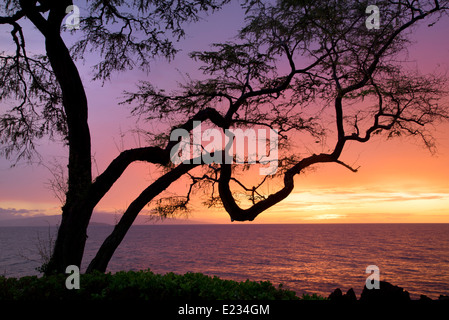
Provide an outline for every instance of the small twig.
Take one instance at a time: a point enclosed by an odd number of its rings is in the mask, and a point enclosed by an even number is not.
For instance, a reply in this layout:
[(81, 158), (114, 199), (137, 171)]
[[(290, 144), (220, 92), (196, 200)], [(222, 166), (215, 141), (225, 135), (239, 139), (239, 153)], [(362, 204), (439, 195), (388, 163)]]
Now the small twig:
[(342, 161), (338, 160), (334, 161), (338, 164), (339, 164), (343, 166), (351, 171), (355, 173), (357, 173), (359, 168), (360, 168), (360, 166), (356, 168), (354, 168), (351, 166), (347, 164)]

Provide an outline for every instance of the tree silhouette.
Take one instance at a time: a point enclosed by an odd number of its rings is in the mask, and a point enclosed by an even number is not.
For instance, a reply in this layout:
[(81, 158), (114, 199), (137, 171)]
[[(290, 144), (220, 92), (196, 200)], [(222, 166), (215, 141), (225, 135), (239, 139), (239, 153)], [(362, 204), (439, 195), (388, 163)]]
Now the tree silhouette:
[[(145, 81), (139, 83), (136, 92), (128, 92), (126, 102), (134, 104), (133, 114), (146, 117), (150, 122), (163, 118), (177, 123), (169, 131), (152, 133), (150, 146), (122, 151), (99, 176), (92, 180), (90, 137), (87, 122), (87, 101), (79, 74), (73, 61), (89, 49), (98, 51), (102, 58), (95, 68), (97, 79), (108, 80), (112, 72), (123, 70), (136, 65), (145, 68), (149, 59), (159, 54), (171, 57), (176, 51), (163, 32), (171, 32), (176, 36), (184, 35), (180, 23), (196, 19), (198, 10), (216, 9), (223, 4), (217, 1), (178, 1), (176, 5), (169, 1), (134, 1), (132, 7), (137, 14), (124, 13), (122, 1), (95, 1), (90, 4), (90, 16), (81, 19), (80, 26), (85, 36), (74, 46), (72, 56), (61, 38), (60, 29), (69, 2), (35, 1), (8, 1), (4, 10), (7, 16), (0, 18), (0, 23), (11, 25), (12, 37), (17, 49), (15, 54), (1, 57), (3, 66), (1, 73), (2, 97), (14, 96), (20, 103), (0, 119), (0, 137), (8, 155), (15, 151), (21, 157), (28, 156), (33, 147), (33, 140), (46, 134), (61, 134), (66, 138), (69, 149), (68, 189), (55, 249), (46, 272), (63, 272), (68, 264), (80, 265), (83, 253), (87, 228), (93, 209), (132, 162), (143, 161), (165, 167), (162, 175), (148, 186), (129, 206), (88, 267), (88, 272), (95, 270), (105, 271), (111, 257), (140, 211), (170, 185), (185, 174), (192, 180), (186, 196), (160, 200), (157, 212), (165, 216), (187, 207), (194, 188), (210, 189), (209, 206), (221, 204), (234, 221), (252, 221), (262, 212), (285, 199), (294, 190), (294, 177), (313, 165), (321, 163), (337, 163), (353, 171), (358, 171), (339, 158), (348, 143), (366, 143), (375, 134), (385, 134), (387, 138), (405, 135), (417, 136), (433, 151), (434, 143), (428, 127), (448, 118), (447, 108), (438, 101), (446, 94), (444, 77), (410, 72), (398, 61), (406, 48), (410, 32), (420, 21), (437, 22), (449, 9), (449, 1), (376, 1), (381, 16), (378, 28), (368, 28), (366, 11), (370, 1), (298, 1), (284, 0), (273, 3), (255, 0), (245, 2), (247, 23), (233, 42), (214, 44), (211, 51), (191, 53), (191, 58), (203, 63), (202, 69), (208, 78), (201, 80), (189, 80), (175, 93), (168, 93)], [(175, 129), (193, 130), (196, 120), (223, 131), (233, 128), (258, 128), (277, 129), (279, 153), (277, 175), (263, 177), (250, 188), (240, 177), (240, 171), (248, 168), (227, 162), (207, 163), (201, 159), (174, 166), (169, 155), (178, 142), (168, 138)], [(27, 57), (21, 28), (18, 22), (24, 17), (28, 18), (46, 38), (46, 56)], [(320, 142), (321, 153), (298, 152), (290, 146), (299, 137), (308, 137), (309, 141)], [(270, 179), (279, 179), (283, 184), (277, 191), (266, 194), (261, 190)], [(225, 158), (227, 150), (206, 150), (217, 159)], [(135, 37), (135, 29), (144, 32), (142, 39)], [(109, 28), (112, 22), (119, 22), (120, 28)]]
[[(438, 102), (446, 93), (444, 76), (422, 75), (408, 70), (397, 60), (406, 49), (410, 32), (419, 21), (426, 19), (434, 23), (447, 12), (448, 3), (440, 1), (395, 2), (391, 1), (377, 1), (382, 21), (378, 29), (368, 28), (366, 9), (370, 3), (365, 1), (280, 1), (273, 5), (254, 0), (249, 7), (246, 27), (241, 30), (236, 41), (212, 45), (215, 51), (193, 52), (190, 57), (204, 63), (202, 69), (211, 79), (188, 82), (183, 87), (183, 94), (168, 94), (155, 88), (151, 83), (141, 81), (138, 92), (130, 93), (128, 102), (139, 102), (135, 112), (153, 119), (159, 116), (162, 109), (166, 114), (183, 113), (182, 119), (207, 119), (222, 130), (235, 126), (252, 127), (256, 125), (277, 129), (283, 153), (279, 158), (281, 167), (278, 173), (284, 184), (277, 192), (255, 198), (254, 193), (267, 179), (254, 187), (246, 187), (235, 178), (236, 167), (225, 163), (213, 168), (211, 176), (193, 177), (194, 182), (204, 178), (214, 185), (221, 202), (233, 221), (251, 221), (264, 211), (287, 197), (294, 188), (293, 178), (312, 165), (320, 163), (337, 163), (353, 171), (358, 171), (339, 159), (344, 148), (349, 142), (367, 143), (373, 135), (386, 134), (387, 138), (409, 135), (421, 138), (427, 148), (433, 152), (435, 145), (428, 126), (447, 119), (447, 107)], [(317, 154), (293, 154), (289, 145), (302, 134), (306, 134), (319, 141), (326, 141), (328, 151)], [(249, 193), (250, 205), (243, 209), (237, 202), (230, 185), (234, 181)], [(332, 125), (322, 125), (323, 116), (332, 121)]]
[[(201, 12), (219, 9), (225, 1), (203, 0), (183, 1), (133, 1), (129, 3), (122, 1), (105, 1), (101, 0), (85, 2), (90, 15), (80, 17), (79, 25), (83, 35), (69, 50), (61, 35), (67, 8), (73, 5), (72, 1), (40, 0), (7, 0), (1, 7), (0, 25), (10, 26), (15, 52), (3, 52), (1, 56), (0, 87), (0, 97), (16, 99), (18, 104), (0, 117), (0, 140), (3, 145), (2, 153), (7, 156), (17, 155), (19, 159), (33, 156), (35, 139), (47, 135), (51, 136), (60, 135), (65, 139), (69, 149), (68, 172), (68, 188), (62, 212), (62, 218), (52, 256), (45, 273), (64, 272), (68, 265), (80, 266), (86, 239), (86, 231), (94, 208), (131, 162), (138, 161), (167, 164), (169, 159), (161, 149), (149, 147), (125, 151), (114, 159), (106, 171), (93, 181), (92, 176), (91, 143), (88, 122), (88, 103), (81, 78), (74, 60), (82, 58), (86, 50), (94, 50), (98, 55), (98, 62), (94, 67), (95, 79), (108, 80), (113, 72), (126, 70), (133, 67), (147, 69), (149, 60), (159, 55), (171, 58), (176, 52), (172, 39), (184, 36), (183, 24), (198, 19)], [(28, 19), (45, 38), (45, 55), (29, 56), (25, 42), (24, 30), (21, 25), (24, 19)], [(180, 175), (189, 169), (182, 166), (168, 175)]]

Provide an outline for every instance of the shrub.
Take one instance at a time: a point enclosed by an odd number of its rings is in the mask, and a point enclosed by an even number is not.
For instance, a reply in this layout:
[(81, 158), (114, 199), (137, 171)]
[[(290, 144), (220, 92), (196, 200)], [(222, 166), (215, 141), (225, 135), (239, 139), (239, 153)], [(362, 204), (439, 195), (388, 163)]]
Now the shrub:
[(181, 275), (170, 273), (162, 275), (147, 271), (133, 271), (102, 274), (104, 273), (82, 274), (80, 278), (80, 290), (68, 290), (65, 286), (66, 275), (60, 275), (37, 277), (10, 278), (0, 277), (0, 300), (18, 301), (67, 300), (91, 300), (95, 301), (126, 300), (142, 301), (153, 300), (173, 300), (177, 299), (194, 300), (295, 300), (299, 299), (293, 291), (277, 288), (269, 281), (257, 282), (248, 280), (240, 282), (212, 277), (199, 273), (188, 273)]
[(328, 298), (322, 296), (315, 293), (311, 295), (309, 294), (303, 294), (301, 298), (301, 300), (328, 300)]

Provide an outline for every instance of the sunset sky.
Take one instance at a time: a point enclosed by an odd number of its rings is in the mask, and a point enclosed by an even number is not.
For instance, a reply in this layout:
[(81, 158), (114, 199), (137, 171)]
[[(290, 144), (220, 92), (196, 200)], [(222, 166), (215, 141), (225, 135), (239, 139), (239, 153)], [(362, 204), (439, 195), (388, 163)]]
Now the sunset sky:
[[(296, 178), (294, 191), (287, 199), (259, 216), (253, 223), (449, 223), (449, 124), (435, 128), (439, 151), (433, 156), (416, 140), (407, 138), (385, 141), (377, 137), (365, 144), (348, 144), (341, 159), (360, 168), (357, 174), (335, 164), (325, 164)], [(129, 117), (129, 108), (118, 104), (124, 90), (132, 90), (139, 79), (149, 80), (168, 91), (176, 87), (176, 83), (183, 81), (182, 73), (189, 73), (192, 78), (202, 75), (197, 69), (198, 65), (187, 58), (187, 52), (206, 49), (210, 43), (229, 40), (243, 22), (243, 13), (237, 4), (230, 4), (221, 11), (187, 28), (187, 37), (178, 44), (182, 51), (171, 64), (161, 59), (155, 61), (149, 74), (134, 71), (116, 75), (106, 84), (90, 81), (89, 62), (94, 63), (95, 56), (89, 57), (85, 64), (78, 63), (86, 89), (90, 108), (89, 121), (91, 130), (93, 154), (95, 158), (94, 174), (101, 173), (112, 159), (122, 150), (143, 145), (138, 136), (129, 133), (135, 126), (135, 118)], [(59, 213), (61, 205), (46, 185), (51, 175), (48, 169), (41, 165), (20, 163), (11, 168), (13, 162), (0, 157), (0, 221), (16, 217)], [(445, 17), (431, 28), (422, 23), (413, 35), (414, 45), (409, 48), (409, 58), (422, 73), (432, 72), (449, 73), (449, 43), (447, 35), (449, 28), (449, 18)], [(153, 180), (157, 173), (147, 164), (138, 163), (131, 166), (120, 180), (96, 208), (97, 212), (115, 214), (123, 210)], [(231, 223), (225, 210), (209, 210), (200, 204), (201, 200), (197, 197), (192, 207), (190, 220), (213, 223)], [(67, 163), (66, 150), (59, 144), (42, 140), (38, 149), (42, 157), (42, 162), (48, 166), (54, 162)], [(0, 31), (0, 47), (8, 49), (11, 45), (10, 29), (2, 27)], [(27, 46), (37, 52), (42, 49), (42, 40), (37, 37), (27, 37)], [(148, 124), (140, 122), (138, 127), (143, 128)], [(0, 104), (0, 113), (7, 106)], [(277, 189), (275, 183), (270, 188)]]

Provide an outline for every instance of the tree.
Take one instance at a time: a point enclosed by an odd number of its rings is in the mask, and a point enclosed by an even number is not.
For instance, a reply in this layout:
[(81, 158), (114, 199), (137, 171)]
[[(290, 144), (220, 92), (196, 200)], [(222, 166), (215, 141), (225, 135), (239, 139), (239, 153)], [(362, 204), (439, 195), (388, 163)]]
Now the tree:
[[(381, 19), (379, 29), (366, 27), (368, 1), (300, 1), (282, 0), (275, 3), (255, 0), (245, 2), (247, 22), (235, 41), (212, 45), (214, 50), (191, 53), (192, 58), (203, 63), (202, 69), (208, 78), (184, 83), (178, 92), (168, 93), (145, 81), (140, 82), (136, 92), (130, 92), (125, 103), (134, 104), (133, 114), (143, 116), (151, 122), (163, 117), (176, 123), (169, 131), (152, 133), (151, 146), (124, 151), (92, 182), (90, 160), (89, 133), (86, 120), (87, 104), (80, 79), (69, 52), (60, 38), (59, 29), (68, 3), (52, 6), (42, 0), (40, 7), (21, 1), (16, 5), (9, 4), (9, 17), (0, 19), (1, 24), (11, 24), (17, 49), (15, 57), (2, 59), (11, 71), (2, 73), (2, 79), (11, 79), (12, 72), (18, 75), (2, 96), (16, 92), (22, 103), (13, 110), (20, 116), (3, 115), (0, 128), (2, 140), (12, 143), (8, 151), (17, 150), (24, 154), (32, 145), (32, 139), (56, 129), (67, 136), (69, 151), (69, 184), (62, 222), (48, 272), (62, 272), (68, 264), (79, 265), (82, 257), (87, 226), (93, 209), (131, 162), (142, 161), (164, 166), (163, 174), (146, 188), (129, 206), (88, 267), (88, 272), (95, 270), (105, 271), (110, 259), (139, 212), (181, 176), (186, 175), (192, 180), (186, 195), (168, 199), (160, 198), (156, 213), (169, 215), (187, 207), (193, 190), (197, 188), (210, 190), (208, 206), (221, 204), (234, 221), (252, 221), (262, 212), (285, 199), (294, 190), (294, 178), (315, 164), (337, 163), (353, 171), (358, 171), (340, 159), (345, 146), (349, 143), (366, 143), (376, 134), (384, 134), (388, 137), (404, 135), (419, 136), (431, 151), (434, 145), (428, 126), (448, 118), (447, 108), (438, 101), (446, 94), (444, 77), (412, 73), (395, 61), (406, 49), (408, 34), (419, 22), (425, 20), (434, 23), (448, 11), (448, 1), (377, 1)], [(278, 169), (275, 175), (262, 177), (250, 187), (241, 178), (241, 171), (249, 168), (226, 160), (229, 144), (237, 137), (231, 134), (225, 148), (211, 149), (202, 144), (203, 158), (194, 152), (191, 160), (175, 165), (171, 161), (179, 141), (170, 137), (178, 128), (193, 133), (197, 121), (222, 131), (239, 128), (257, 128), (276, 129), (278, 136)], [(132, 55), (145, 66), (146, 61), (140, 49), (151, 55), (162, 52), (167, 56), (173, 53), (170, 43), (159, 39), (160, 34), (145, 33), (152, 40), (136, 42), (132, 36), (124, 35), (136, 26), (147, 32), (145, 21), (117, 11), (118, 2), (97, 1), (92, 7), (92, 16), (82, 21), (82, 27), (88, 36), (74, 47), (75, 56), (80, 57), (89, 45), (111, 55), (96, 65), (98, 79), (108, 79), (111, 72), (133, 64)], [(46, 37), (48, 58), (27, 58), (17, 21), (26, 15)], [(191, 10), (160, 5), (153, 13), (153, 21), (162, 21), (170, 31), (180, 32), (178, 22), (189, 19)], [(290, 146), (300, 136), (327, 146), (319, 152), (298, 151)], [(262, 192), (264, 185), (272, 179), (279, 179), (283, 186), (271, 193)], [(114, 19), (122, 23), (123, 27), (119, 32), (104, 31), (106, 23)], [(191, 8), (215, 8), (216, 2), (197, 2)], [(33, 109), (42, 108), (44, 117), (35, 119)], [(139, 11), (147, 12), (147, 2), (137, 2)], [(25, 71), (34, 86), (27, 86), (23, 75)], [(204, 153), (210, 158), (221, 160), (213, 163), (204, 160)], [(46, 20), (40, 12), (50, 12)], [(323, 121), (331, 122), (333, 126), (323, 125)], [(58, 82), (50, 81), (53, 73)]]
[[(378, 29), (367, 27), (369, 16), (366, 12), (369, 1), (285, 1), (272, 4), (254, 0), (248, 8), (248, 23), (241, 31), (236, 41), (213, 45), (213, 51), (191, 53), (191, 57), (204, 63), (203, 72), (212, 78), (185, 83), (182, 94), (168, 94), (158, 90), (150, 83), (142, 82), (137, 92), (129, 94), (129, 102), (139, 102), (135, 113), (157, 117), (159, 109), (169, 113), (182, 111), (184, 118), (194, 118), (208, 112), (211, 123), (223, 130), (236, 126), (251, 127), (257, 125), (278, 129), (280, 144), (284, 151), (279, 158), (281, 167), (277, 174), (283, 181), (283, 187), (268, 195), (255, 194), (267, 179), (251, 188), (236, 179), (237, 166), (225, 163), (213, 168), (212, 174), (193, 178), (194, 183), (204, 178), (218, 188), (213, 188), (231, 218), (238, 221), (251, 221), (265, 210), (286, 198), (294, 189), (294, 177), (313, 165), (321, 163), (337, 163), (353, 171), (358, 171), (340, 159), (344, 146), (351, 142), (366, 143), (373, 135), (386, 134), (387, 138), (406, 135), (420, 137), (427, 148), (433, 152), (435, 145), (428, 127), (448, 119), (448, 108), (438, 101), (447, 94), (445, 77), (436, 75), (423, 75), (406, 69), (400, 62), (396, 62), (406, 50), (409, 34), (420, 21), (425, 20), (434, 23), (447, 13), (448, 5), (447, 1), (380, 1), (376, 3), (381, 13), (382, 22)], [(325, 141), (331, 147), (319, 153), (293, 154), (289, 144), (301, 134), (310, 134), (314, 140)], [(248, 195), (249, 204), (245, 208), (239, 204), (230, 184), (236, 182)], [(321, 124), (324, 118), (334, 124), (325, 126)], [(216, 199), (214, 192), (210, 197)]]
[[(74, 61), (81, 58), (88, 49), (98, 53), (99, 61), (94, 67), (95, 79), (108, 80), (112, 72), (123, 71), (135, 67), (146, 70), (151, 59), (158, 55), (172, 58), (176, 51), (173, 41), (184, 35), (183, 23), (198, 20), (200, 13), (218, 9), (227, 1), (204, 0), (184, 1), (134, 1), (130, 3), (121, 0), (107, 1), (100, 0), (85, 2), (89, 15), (80, 18), (79, 25), (83, 35), (69, 50), (62, 38), (61, 32), (68, 8), (73, 5), (72, 1), (40, 0), (7, 0), (1, 8), (0, 24), (10, 27), (15, 50), (11, 52), (2, 52), (0, 59), (2, 67), (0, 73), (0, 98), (16, 99), (17, 105), (0, 117), (0, 140), (3, 145), (2, 153), (7, 156), (15, 154), (20, 158), (28, 158), (33, 155), (35, 139), (45, 136), (61, 135), (69, 148), (68, 171), (68, 187), (62, 212), (62, 218), (52, 256), (45, 273), (64, 272), (68, 265), (80, 266), (86, 239), (86, 232), (93, 209), (131, 162), (136, 161), (164, 164), (168, 164), (168, 157), (162, 149), (150, 147), (125, 151), (115, 159), (103, 174), (93, 180), (89, 126), (87, 121), (88, 103), (81, 78)], [(28, 54), (22, 24), (26, 18), (35, 26), (45, 39), (45, 54), (34, 56)], [(189, 169), (185, 165), (169, 174), (179, 175)]]
[[(275, 176), (263, 176), (249, 188), (241, 178), (241, 171), (248, 168), (224, 161), (228, 150), (207, 148), (207, 143), (201, 145), (206, 155), (212, 152), (219, 153), (217, 162), (203, 164), (203, 172), (198, 175), (187, 173), (191, 179), (191, 185), (185, 197), (163, 203), (160, 211), (166, 214), (186, 207), (193, 188), (208, 189), (210, 193), (207, 205), (222, 205), (233, 221), (252, 221), (262, 212), (285, 199), (294, 190), (294, 177), (313, 165), (323, 163), (337, 163), (353, 171), (358, 171), (340, 159), (344, 146), (351, 142), (366, 143), (373, 135), (384, 134), (389, 138), (404, 135), (416, 136), (422, 139), (426, 147), (433, 151), (435, 146), (428, 126), (448, 119), (448, 108), (438, 102), (446, 94), (445, 77), (412, 73), (395, 61), (404, 51), (408, 42), (407, 37), (419, 21), (432, 19), (433, 23), (448, 11), (448, 3), (440, 1), (401, 2), (383, 1), (377, 3), (383, 20), (378, 29), (368, 29), (366, 23), (368, 2), (340, 1), (286, 1), (271, 4), (260, 1), (250, 2), (247, 7), (247, 23), (234, 42), (215, 44), (212, 51), (190, 53), (192, 58), (203, 63), (202, 71), (210, 78), (189, 81), (181, 86), (180, 91), (169, 94), (148, 82), (141, 81), (136, 92), (129, 93), (126, 102), (135, 104), (134, 113), (153, 121), (161, 117), (170, 117), (179, 129), (193, 130), (195, 121), (201, 121), (224, 132), (231, 128), (251, 128), (258, 127), (276, 129), (279, 135), (278, 147), (282, 149), (278, 159), (279, 169)], [(291, 147), (292, 141), (305, 135), (311, 138), (312, 143), (325, 141), (332, 146), (319, 153), (296, 153)], [(117, 245), (113, 239), (122, 233), (114, 231), (99, 251), (90, 268), (97, 269), (97, 262), (112, 255)], [(284, 186), (268, 194), (261, 191), (266, 182), (273, 178), (280, 179)], [(172, 149), (174, 142), (162, 131), (160, 144)], [(333, 127), (322, 125), (323, 118), (333, 122)], [(142, 195), (142, 203), (146, 203), (154, 197)], [(137, 215), (128, 211), (122, 217)], [(186, 165), (195, 163), (192, 158)], [(199, 154), (191, 151), (191, 157)]]

